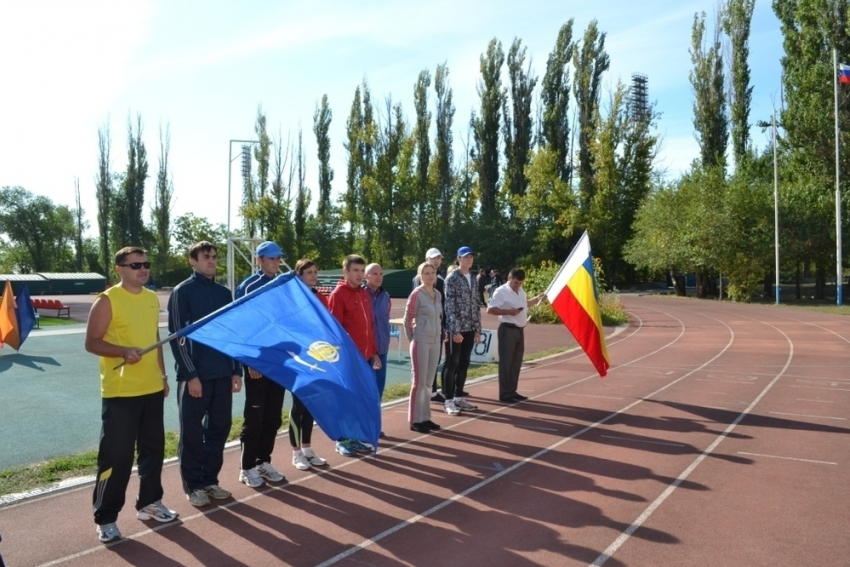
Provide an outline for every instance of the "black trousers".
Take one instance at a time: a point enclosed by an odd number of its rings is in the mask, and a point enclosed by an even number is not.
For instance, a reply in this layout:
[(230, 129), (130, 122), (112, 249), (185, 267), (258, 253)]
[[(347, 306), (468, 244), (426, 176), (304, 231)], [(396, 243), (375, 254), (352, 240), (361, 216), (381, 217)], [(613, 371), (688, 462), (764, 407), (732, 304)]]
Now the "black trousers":
[(499, 360), (498, 364), (499, 378), (499, 398), (503, 399), (515, 395), (517, 391), (518, 381), (524, 354), (524, 332), (522, 328), (501, 323), (497, 331)]
[(163, 415), (164, 395), (162, 391), (142, 396), (107, 398), (102, 398), (102, 427), (97, 462), (97, 473), (93, 496), (94, 523), (101, 525), (115, 522), (125, 502), (125, 495), (133, 465), (135, 454), (138, 449), (138, 472), (140, 480), (139, 492), (136, 499), (136, 510), (162, 499), (163, 491), (161, 479), (164, 451), (164, 428)]
[(232, 423), (232, 382), (230, 376), (220, 378), (201, 380), (203, 394), (198, 398), (189, 396), (187, 382), (181, 380), (178, 387), (178, 406), (180, 425), (178, 452), (184, 491), (188, 494), (198, 489), (218, 484), (218, 476), (223, 464), (223, 451)]
[(271, 457), (274, 447), (276, 435), (282, 424), (282, 411), (285, 393), (285, 389), (274, 381), (264, 376), (258, 379), (252, 379), (246, 372), (245, 383), (245, 398), (244, 421), (240, 437), (242, 451), (241, 458), (241, 469), (247, 470), (265, 462), (271, 462)]
[(293, 449), (299, 448), (304, 444), (310, 445), (314, 419), (312, 415), (307, 408), (298, 397), (293, 394), (289, 417), (289, 436), (291, 445)]
[(446, 357), (442, 388), (443, 395), (447, 400), (452, 398), (461, 396), (464, 388), (471, 356), (475, 344), (474, 340), (475, 332), (472, 331), (461, 333), (463, 339), (461, 343), (454, 343), (451, 339), (451, 335), (446, 345)]

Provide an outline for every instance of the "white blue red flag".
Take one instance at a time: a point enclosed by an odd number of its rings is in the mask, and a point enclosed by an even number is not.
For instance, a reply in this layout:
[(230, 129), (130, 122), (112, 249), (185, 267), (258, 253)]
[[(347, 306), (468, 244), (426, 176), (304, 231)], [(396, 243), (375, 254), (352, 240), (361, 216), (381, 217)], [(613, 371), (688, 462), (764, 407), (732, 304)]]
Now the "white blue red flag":
[(840, 62), (839, 67), (839, 82), (843, 84), (850, 84), (850, 65), (847, 65)]

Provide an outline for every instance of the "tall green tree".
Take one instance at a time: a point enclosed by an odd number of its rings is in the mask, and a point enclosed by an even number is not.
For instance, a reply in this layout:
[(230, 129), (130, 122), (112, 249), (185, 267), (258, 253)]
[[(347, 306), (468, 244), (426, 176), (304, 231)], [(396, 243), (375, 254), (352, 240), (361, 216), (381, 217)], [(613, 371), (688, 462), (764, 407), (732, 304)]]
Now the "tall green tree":
[(532, 74), (530, 61), (526, 64), (526, 48), (522, 46), (521, 40), (516, 37), (508, 53), (507, 63), (510, 86), (510, 109), (505, 101), (504, 116), (505, 164), (505, 179), (510, 195), (524, 195), (527, 187), (527, 179), (525, 175), (525, 169), (528, 163), (533, 142), (533, 131), (532, 106), (537, 78)]
[(346, 124), (346, 135), (347, 139), (344, 146), (348, 154), (346, 185), (346, 191), (342, 198), (342, 204), (340, 212), (342, 222), (348, 224), (349, 228), (346, 238), (346, 250), (355, 250), (355, 237), (362, 227), (360, 215), (360, 210), (363, 200), (362, 187), (364, 172), (363, 140), (364, 132), (364, 121), (361, 92), (359, 84), (355, 89), (355, 91), (350, 111)]
[(496, 219), (499, 215), (498, 204), (499, 178), (500, 128), (502, 111), (507, 93), (501, 82), (501, 70), (505, 59), (501, 42), (494, 38), (490, 42), (485, 53), (480, 56), (480, 65), (481, 79), (477, 88), (480, 99), (480, 117), (473, 114), (471, 121), (475, 150), (473, 160), (475, 164), (478, 177), (478, 192), (481, 208), (481, 214), (488, 219)]
[(305, 158), (303, 152), (303, 135), (301, 127), (299, 127), (298, 134), (298, 141), (296, 153), (296, 171), (297, 183), (294, 218), (295, 249), (299, 258), (306, 256), (312, 249), (307, 243), (307, 233), (308, 213), (311, 197), (310, 190), (305, 185), (306, 177)]
[(455, 110), (452, 99), (453, 93), (448, 81), (449, 71), (448, 66), (444, 63), (436, 67), (434, 79), (434, 86), (436, 93), (436, 113), (435, 117), (436, 131), (435, 146), (436, 178), (437, 192), (439, 196), (439, 217), (442, 221), (438, 224), (440, 228), (439, 244), (442, 248), (447, 245), (452, 216), (452, 203), (454, 191), (453, 152), (453, 136), (452, 129)]
[(720, 24), (716, 25), (711, 46), (706, 48), (706, 17), (703, 11), (701, 14), (695, 14), (692, 29), (692, 43), (689, 51), (691, 56), (693, 67), (689, 74), (689, 78), (695, 93), (693, 108), (694, 117), (693, 121), (699, 145), (702, 165), (709, 168), (719, 165), (725, 164), (725, 157), (728, 141), (728, 118), (724, 85), (724, 66), (720, 38)]
[(417, 195), (415, 201), (416, 214), (414, 222), (415, 230), (414, 247), (418, 249), (427, 249), (428, 244), (433, 241), (433, 224), (429, 221), (432, 217), (431, 213), (437, 206), (436, 193), (432, 191), (429, 176), (429, 169), (431, 158), (431, 150), (429, 134), (432, 113), (428, 110), (428, 93), (431, 83), (431, 75), (429, 70), (425, 69), (420, 72), (414, 87), (414, 106), (416, 117), (413, 135), (416, 142), (416, 165)]
[(597, 21), (592, 19), (585, 31), (581, 46), (574, 49), (573, 65), (575, 70), (574, 79), (574, 95), (576, 100), (578, 116), (578, 148), (579, 186), (580, 204), (586, 210), (594, 196), (594, 169), (590, 149), (591, 139), (595, 130), (601, 91), (601, 76), (609, 69), (610, 59), (605, 49), (606, 34), (599, 31)]
[(315, 260), (319, 266), (328, 266), (337, 264), (338, 260), (335, 243), (339, 233), (338, 215), (333, 206), (331, 199), (332, 182), (334, 173), (330, 165), (330, 143), (329, 130), (332, 119), (332, 112), (329, 105), (327, 95), (323, 95), (320, 103), (316, 108), (313, 119), (313, 129), (317, 143), (317, 152), (319, 163), (319, 198), (316, 217), (312, 232), (312, 239), (317, 251), (317, 256)]
[(572, 161), (570, 146), (570, 134), (569, 105), (571, 92), (570, 73), (570, 65), (575, 47), (572, 37), (573, 31), (573, 18), (560, 27), (555, 45), (547, 60), (546, 68), (541, 87), (542, 118), (540, 127), (542, 143), (556, 153), (556, 172), (560, 180), (567, 185), (571, 185)]
[(173, 204), (174, 188), (169, 166), (170, 142), (170, 126), (166, 125), (164, 132), (160, 124), (159, 141), (159, 160), (153, 206), (151, 211), (152, 221), (153, 247), (155, 262), (155, 276), (161, 285), (167, 271), (171, 252), (171, 212)]
[(95, 177), (97, 208), (97, 220), (99, 239), (99, 260), (105, 271), (104, 275), (111, 280), (114, 276), (109, 268), (112, 264), (112, 254), (110, 244), (110, 213), (112, 204), (113, 190), (110, 152), (111, 154), (111, 138), (109, 125), (108, 121), (98, 128), (98, 168)]
[[(261, 106), (259, 104), (254, 127), (256, 139), (259, 143), (253, 145), (253, 156), (257, 163), (257, 175), (254, 181), (255, 187), (255, 198), (259, 201), (264, 199), (268, 192), (269, 188), (269, 177), (272, 140), (268, 133), (267, 124), (267, 118)], [(268, 217), (262, 215), (258, 220), (258, 226), (259, 234), (266, 238), (268, 227)]]
[(73, 212), (74, 216), (74, 247), (75, 251), (74, 260), (74, 267), (77, 272), (84, 272), (85, 260), (85, 254), (83, 234), (88, 227), (88, 223), (85, 219), (85, 213), (82, 207), (80, 189), (79, 178), (75, 177), (75, 201), (76, 207)]
[(753, 88), (750, 83), (749, 48), (750, 30), (755, 0), (727, 0), (722, 12), (722, 22), (723, 30), (729, 38), (731, 50), (729, 103), (730, 113), (732, 149), (737, 167), (741, 167), (747, 157), (749, 150), (749, 120)]
[(136, 114), (135, 128), (132, 121), (128, 120), (128, 161), (124, 181), (121, 187), (123, 210), (116, 211), (117, 215), (115, 221), (123, 220), (121, 231), (115, 233), (123, 236), (122, 245), (144, 245), (148, 241), (143, 218), (145, 186), (148, 175), (148, 163), (145, 145), (142, 139), (143, 126), (141, 114)]

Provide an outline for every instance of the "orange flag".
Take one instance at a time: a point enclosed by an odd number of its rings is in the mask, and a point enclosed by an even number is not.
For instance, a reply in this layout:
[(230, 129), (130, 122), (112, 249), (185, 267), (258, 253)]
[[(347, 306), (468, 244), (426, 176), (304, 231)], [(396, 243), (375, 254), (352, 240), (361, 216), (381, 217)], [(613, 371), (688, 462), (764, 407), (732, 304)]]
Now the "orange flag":
[(8, 344), (17, 350), (20, 348), (20, 337), (18, 329), (16, 311), (16, 305), (10, 281), (6, 280), (2, 301), (0, 301), (0, 344), (4, 343)]

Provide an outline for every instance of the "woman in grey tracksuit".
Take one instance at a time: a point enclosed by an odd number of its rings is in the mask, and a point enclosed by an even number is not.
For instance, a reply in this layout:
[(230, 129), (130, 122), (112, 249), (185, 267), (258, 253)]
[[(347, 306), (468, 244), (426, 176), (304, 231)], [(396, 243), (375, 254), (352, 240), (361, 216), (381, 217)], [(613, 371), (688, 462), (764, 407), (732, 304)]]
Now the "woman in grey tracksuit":
[(418, 272), (421, 283), (410, 295), (406, 304), (404, 316), (405, 335), (410, 342), (410, 351), (412, 367), (411, 378), (411, 390), (408, 415), (411, 430), (424, 433), (441, 428), (431, 420), (430, 409), (430, 393), (440, 356), (442, 336), (442, 298), (440, 293), (434, 286), (437, 276), (435, 268), (427, 262), (419, 265)]

